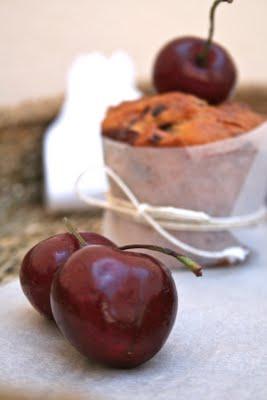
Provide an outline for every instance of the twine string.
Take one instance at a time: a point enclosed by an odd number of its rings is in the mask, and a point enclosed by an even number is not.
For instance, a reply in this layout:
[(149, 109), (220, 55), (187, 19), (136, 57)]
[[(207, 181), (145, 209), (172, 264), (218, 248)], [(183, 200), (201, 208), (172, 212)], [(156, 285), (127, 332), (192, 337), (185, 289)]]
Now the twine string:
[(190, 245), (180, 240), (168, 231), (170, 230), (205, 231), (218, 231), (248, 227), (254, 225), (264, 222), (267, 218), (267, 208), (263, 207), (251, 214), (241, 216), (220, 218), (216, 217), (211, 217), (207, 213), (172, 207), (156, 207), (149, 204), (140, 202), (129, 187), (116, 172), (106, 165), (104, 168), (107, 175), (113, 180), (126, 196), (129, 201), (116, 198), (109, 194), (104, 201), (83, 193), (80, 183), (87, 171), (84, 171), (78, 178), (76, 182), (75, 189), (78, 197), (83, 201), (91, 206), (97, 207), (119, 213), (151, 226), (159, 235), (173, 245), (193, 256), (197, 256), (216, 261), (226, 261), (233, 263), (240, 261), (244, 261), (249, 254), (249, 250), (241, 246), (228, 247), (220, 251), (207, 251)]

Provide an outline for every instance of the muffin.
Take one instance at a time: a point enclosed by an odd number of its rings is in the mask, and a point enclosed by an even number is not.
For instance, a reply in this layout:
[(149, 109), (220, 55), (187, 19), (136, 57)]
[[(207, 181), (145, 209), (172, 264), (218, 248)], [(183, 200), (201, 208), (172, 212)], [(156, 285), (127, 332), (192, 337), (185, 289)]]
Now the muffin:
[(193, 96), (177, 92), (143, 98), (136, 101), (125, 102), (118, 106), (110, 108), (103, 122), (102, 128), (102, 132), (104, 136), (117, 141), (121, 141), (136, 146), (178, 147), (200, 145), (237, 136), (254, 128), (261, 124), (264, 120), (264, 117), (254, 112), (246, 105), (235, 103), (227, 103), (216, 107), (208, 105), (205, 101)]

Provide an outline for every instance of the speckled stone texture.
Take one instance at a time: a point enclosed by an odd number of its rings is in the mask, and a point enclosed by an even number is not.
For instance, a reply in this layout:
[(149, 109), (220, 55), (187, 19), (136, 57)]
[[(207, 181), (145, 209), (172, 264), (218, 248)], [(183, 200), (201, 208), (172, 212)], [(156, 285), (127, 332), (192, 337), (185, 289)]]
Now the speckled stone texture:
[[(17, 276), (20, 266), (22, 260), (27, 251), (41, 240), (58, 233), (67, 231), (62, 220), (64, 215), (52, 215), (47, 213), (41, 205), (33, 204), (26, 207), (16, 207), (18, 208), (7, 209), (0, 218), (0, 284), (8, 281)], [(87, 212), (85, 213), (70, 213), (66, 214), (78, 229), (99, 232), (100, 228), (100, 222), (101, 218), (100, 214)]]

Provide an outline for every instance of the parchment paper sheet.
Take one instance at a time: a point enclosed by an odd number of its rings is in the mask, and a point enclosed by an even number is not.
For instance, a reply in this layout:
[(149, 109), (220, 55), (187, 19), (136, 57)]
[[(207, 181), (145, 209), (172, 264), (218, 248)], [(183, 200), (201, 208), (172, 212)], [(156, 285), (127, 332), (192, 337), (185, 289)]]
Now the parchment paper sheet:
[(22, 387), (28, 387), (52, 394), (56, 390), (76, 392), (88, 399), (119, 400), (177, 400), (181, 399), (192, 400), (267, 400), (267, 395), (267, 230), (259, 227), (254, 233), (253, 240), (245, 238), (256, 252), (245, 265), (205, 270), (204, 278), (196, 278), (185, 270), (174, 272), (179, 295), (179, 310), (175, 326), (164, 348), (153, 359), (137, 369), (129, 370), (112, 370), (88, 361), (67, 343), (52, 323), (47, 322), (32, 309), (23, 295), (17, 281), (0, 288), (0, 383)]

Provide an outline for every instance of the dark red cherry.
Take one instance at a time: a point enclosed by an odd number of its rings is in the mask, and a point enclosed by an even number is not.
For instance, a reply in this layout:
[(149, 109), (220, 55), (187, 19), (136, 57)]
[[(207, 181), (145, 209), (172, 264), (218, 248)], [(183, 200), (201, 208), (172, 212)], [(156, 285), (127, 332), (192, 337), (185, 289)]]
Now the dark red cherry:
[[(53, 318), (50, 303), (50, 291), (53, 278), (55, 273), (68, 259), (72, 254), (81, 248), (81, 246), (78, 240), (73, 234), (67, 233), (62, 233), (54, 236), (42, 241), (32, 248), (25, 256), (22, 262), (20, 273), (20, 282), (24, 293), (32, 305), (38, 312), (51, 319)], [(95, 244), (102, 244), (112, 246), (116, 246), (110, 241), (104, 237), (95, 233), (87, 232), (81, 232), (82, 237), (88, 245)]]
[(234, 0), (218, 0), (212, 5), (210, 18), (211, 22), (209, 37), (207, 40), (194, 37), (183, 37), (173, 40), (162, 48), (156, 58), (153, 70), (153, 80), (155, 88), (159, 92), (181, 91), (192, 94), (204, 99), (213, 104), (217, 104), (227, 99), (233, 91), (237, 80), (237, 71), (234, 63), (229, 53), (220, 45), (212, 42), (214, 27), (214, 19), (216, 7), (222, 2), (226, 2), (230, 3)]
[(99, 362), (115, 367), (126, 368), (134, 367), (147, 361), (160, 350), (169, 335), (175, 319), (177, 308), (177, 295), (174, 282), (168, 269), (155, 259), (150, 256), (138, 253), (121, 251), (117, 248), (99, 245), (85, 247), (73, 254), (55, 276), (51, 291), (51, 304), (54, 318), (59, 328), (72, 345), (84, 355)]
[(207, 63), (204, 65), (198, 62), (198, 56), (203, 49), (205, 43), (202, 39), (191, 37), (185, 37), (174, 40), (165, 46), (160, 52), (155, 62), (153, 79), (156, 90), (160, 93), (164, 92), (177, 91), (193, 94), (208, 101), (209, 103), (216, 104), (222, 102), (228, 98), (235, 87), (237, 75), (235, 66), (229, 54), (222, 47), (217, 44), (213, 43), (209, 51), (207, 58)]

